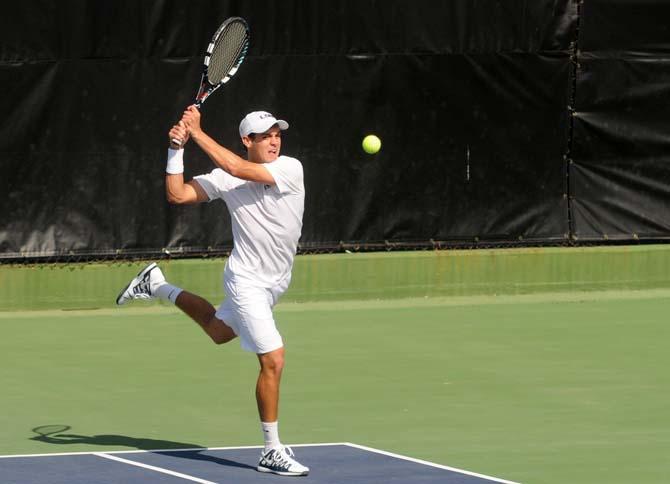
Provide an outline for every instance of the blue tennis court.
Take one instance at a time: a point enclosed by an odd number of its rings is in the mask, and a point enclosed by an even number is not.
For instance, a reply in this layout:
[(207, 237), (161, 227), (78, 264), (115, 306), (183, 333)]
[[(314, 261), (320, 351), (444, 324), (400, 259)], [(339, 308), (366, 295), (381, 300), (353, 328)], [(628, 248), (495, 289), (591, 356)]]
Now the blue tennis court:
[[(227, 447), (223, 448), (197, 449), (46, 454), (5, 456), (0, 457), (0, 475), (4, 484), (100, 484), (141, 483), (146, 484), (196, 482), (204, 484), (223, 483), (247, 484), (261, 482), (285, 482), (292, 479), (255, 471), (260, 451), (260, 447)], [(311, 475), (297, 479), (315, 484), (375, 484), (379, 483), (456, 484), (512, 483), (506, 480), (437, 464), (350, 443), (295, 445), (294, 450), (311, 470)]]

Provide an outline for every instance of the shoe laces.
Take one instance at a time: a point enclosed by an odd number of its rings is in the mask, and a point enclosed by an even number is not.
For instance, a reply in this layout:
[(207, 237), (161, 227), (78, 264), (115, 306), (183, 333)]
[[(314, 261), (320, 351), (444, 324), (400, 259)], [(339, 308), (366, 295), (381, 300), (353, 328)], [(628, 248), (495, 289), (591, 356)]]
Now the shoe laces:
[(143, 277), (133, 288), (133, 292), (134, 296), (139, 298), (146, 297), (151, 295), (150, 284), (150, 277), (151, 271), (148, 271)]
[(295, 455), (290, 447), (284, 446), (273, 453), (271, 457), (272, 461), (282, 467), (287, 467), (292, 464), (296, 463), (293, 458)]

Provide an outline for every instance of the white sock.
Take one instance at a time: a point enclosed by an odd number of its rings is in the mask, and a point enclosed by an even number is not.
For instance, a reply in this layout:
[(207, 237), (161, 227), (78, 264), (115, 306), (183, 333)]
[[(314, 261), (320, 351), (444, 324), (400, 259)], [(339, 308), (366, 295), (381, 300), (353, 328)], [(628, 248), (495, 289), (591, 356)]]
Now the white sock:
[(278, 433), (278, 422), (273, 422), (268, 423), (264, 422), (261, 422), (264, 437), (265, 451), (266, 451), (272, 448), (276, 448), (281, 446)]
[(168, 283), (164, 283), (153, 290), (155, 295), (162, 300), (166, 300), (171, 302), (174, 304), (178, 295), (182, 292), (182, 289), (172, 285)]

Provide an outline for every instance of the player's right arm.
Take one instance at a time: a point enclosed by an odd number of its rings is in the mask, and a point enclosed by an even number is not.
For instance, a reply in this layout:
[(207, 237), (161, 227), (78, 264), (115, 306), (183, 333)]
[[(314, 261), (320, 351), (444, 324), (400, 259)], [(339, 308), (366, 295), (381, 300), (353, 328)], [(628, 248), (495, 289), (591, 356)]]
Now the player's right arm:
[[(181, 120), (177, 125), (173, 126), (169, 133), (170, 147), (168, 154), (169, 159), (165, 177), (166, 197), (169, 203), (176, 204), (192, 204), (210, 201), (209, 197), (203, 188), (195, 181), (184, 182), (183, 171), (183, 161), (181, 161), (183, 154), (183, 147), (188, 140), (189, 136)], [(181, 146), (175, 145), (172, 140), (181, 140)]]
[(172, 204), (195, 204), (209, 201), (208, 195), (197, 182), (192, 180), (188, 182), (184, 183), (183, 174), (166, 174), (165, 181), (167, 201)]

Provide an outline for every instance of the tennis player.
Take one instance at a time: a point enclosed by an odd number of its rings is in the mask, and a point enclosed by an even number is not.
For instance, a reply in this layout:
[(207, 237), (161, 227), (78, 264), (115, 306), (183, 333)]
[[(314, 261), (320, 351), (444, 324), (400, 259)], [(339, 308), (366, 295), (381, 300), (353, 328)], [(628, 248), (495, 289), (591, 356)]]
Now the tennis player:
[[(181, 140), (181, 149), (172, 141), (168, 152), (165, 182), (168, 202), (176, 204), (193, 204), (221, 199), (225, 201), (232, 220), (234, 247), (225, 267), (223, 278), (225, 299), (217, 310), (205, 299), (168, 283), (155, 263), (150, 264), (139, 273), (119, 295), (116, 304), (123, 304), (132, 299), (148, 299), (157, 298), (170, 301), (199, 324), (215, 343), (224, 344), (239, 336), (242, 348), (256, 354), (261, 367), (256, 385), (256, 396), (265, 445), (257, 467), (258, 471), (290, 476), (301, 476), (309, 474), (309, 469), (297, 462), (291, 449), (280, 442), (278, 430), (278, 412), (279, 392), (285, 352), (282, 338), (275, 325), (272, 309), (289, 285), (294, 257), (301, 232), (304, 206), (303, 166), (297, 159), (281, 155), (281, 132), (289, 127), (288, 123), (262, 110), (245, 115), (239, 126), (239, 134), (247, 152), (246, 160), (216, 142), (201, 129), (199, 109), (191, 105), (185, 112), (180, 122), (169, 131), (170, 140)], [(185, 183), (183, 175), (183, 147), (190, 138), (213, 160), (216, 168)]]

